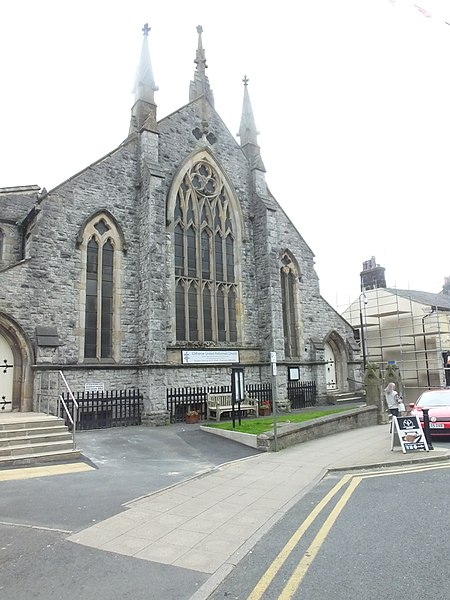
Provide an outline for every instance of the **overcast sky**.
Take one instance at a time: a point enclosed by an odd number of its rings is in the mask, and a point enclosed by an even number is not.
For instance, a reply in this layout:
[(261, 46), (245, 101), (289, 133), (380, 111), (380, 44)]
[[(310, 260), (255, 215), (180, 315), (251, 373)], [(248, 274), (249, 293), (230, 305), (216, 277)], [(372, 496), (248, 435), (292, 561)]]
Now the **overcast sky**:
[(340, 312), (358, 296), (362, 263), (373, 255), (386, 270), (387, 286), (439, 292), (450, 269), (447, 216), (450, 203), (449, 159), (450, 137), (450, 33), (448, 0), (418, 0), (418, 5), (433, 15), (428, 19), (409, 0), (285, 0), (178, 1), (168, 2), (83, 0), (71, 3), (47, 0), (10, 0), (0, 3), (1, 92), (0, 97), (0, 187), (36, 184), (49, 190), (119, 145), (128, 134), (133, 82), (142, 43), (142, 26), (147, 21), (151, 28), (149, 43), (155, 80), (160, 90), (155, 94), (159, 119), (187, 103), (189, 83), (193, 76), (198, 24), (202, 24), (209, 78), (217, 110), (233, 135), (239, 130), (244, 74), (249, 77), (249, 88), (268, 185), (315, 254), (322, 295)]

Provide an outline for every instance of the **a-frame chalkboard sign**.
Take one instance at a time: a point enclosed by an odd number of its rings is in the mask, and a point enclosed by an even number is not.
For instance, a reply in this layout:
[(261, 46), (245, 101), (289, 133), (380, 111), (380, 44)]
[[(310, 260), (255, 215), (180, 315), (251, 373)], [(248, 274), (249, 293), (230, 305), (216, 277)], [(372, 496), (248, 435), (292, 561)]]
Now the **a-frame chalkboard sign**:
[(403, 452), (404, 453), (419, 451), (430, 451), (422, 428), (417, 416), (410, 416), (398, 417), (392, 416), (392, 422), (391, 451), (396, 446), (400, 445)]

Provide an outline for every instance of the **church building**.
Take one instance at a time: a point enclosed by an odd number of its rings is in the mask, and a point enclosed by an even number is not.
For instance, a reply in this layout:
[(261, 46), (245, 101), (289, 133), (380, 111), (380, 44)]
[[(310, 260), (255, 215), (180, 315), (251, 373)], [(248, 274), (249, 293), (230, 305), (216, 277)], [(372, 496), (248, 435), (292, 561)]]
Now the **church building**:
[(72, 392), (83, 391), (89, 384), (109, 391), (139, 388), (144, 398), (144, 412), (150, 416), (165, 413), (168, 388), (229, 385), (232, 364), (243, 368), (247, 385), (271, 382), (270, 353), (276, 353), (278, 397), (286, 397), (289, 377), (316, 383), (319, 401), (331, 393), (352, 391), (361, 379), (361, 359), (351, 326), (321, 296), (312, 251), (268, 189), (247, 83), (244, 78), (242, 114), (237, 141), (215, 110), (200, 26), (193, 79), (186, 88), (188, 102), (170, 115), (159, 118), (155, 98), (156, 90), (148, 46), (149, 27), (145, 27), (128, 137), (105, 156), (49, 191), (36, 185), (0, 188), (0, 410), (43, 411), (42, 400), (55, 394), (52, 381), (62, 373)]

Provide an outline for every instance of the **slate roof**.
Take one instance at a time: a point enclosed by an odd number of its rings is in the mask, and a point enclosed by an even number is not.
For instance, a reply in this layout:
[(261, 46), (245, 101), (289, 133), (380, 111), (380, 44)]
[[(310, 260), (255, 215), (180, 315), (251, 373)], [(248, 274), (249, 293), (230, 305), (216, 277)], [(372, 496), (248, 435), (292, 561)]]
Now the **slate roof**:
[(407, 299), (430, 306), (435, 306), (441, 309), (446, 309), (450, 310), (450, 296), (441, 292), (437, 294), (413, 290), (404, 290), (393, 288), (386, 288), (386, 291), (400, 296)]
[(19, 186), (21, 187), (10, 188), (0, 188), (0, 220), (15, 222), (23, 220), (36, 203), (38, 194), (40, 189), (39, 186)]

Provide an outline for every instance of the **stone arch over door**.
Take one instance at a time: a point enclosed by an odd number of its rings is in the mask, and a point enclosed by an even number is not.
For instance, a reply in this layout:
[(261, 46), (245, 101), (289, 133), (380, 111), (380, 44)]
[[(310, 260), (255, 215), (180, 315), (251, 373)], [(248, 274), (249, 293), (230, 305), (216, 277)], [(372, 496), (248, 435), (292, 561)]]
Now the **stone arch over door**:
[(348, 358), (345, 343), (341, 336), (336, 331), (332, 331), (324, 340), (325, 351), (326, 371), (327, 391), (334, 392), (338, 391), (342, 392), (348, 389)]
[[(1, 345), (5, 352), (9, 356), (4, 357), (0, 356), (0, 361), (3, 365), (5, 358), (12, 366), (7, 368), (8, 379), (7, 384), (8, 388), (7, 393), (11, 395), (11, 410), (24, 412), (33, 410), (33, 377), (31, 367), (33, 360), (33, 355), (29, 341), (26, 335), (17, 323), (4, 314), (0, 312), (0, 327)], [(4, 375), (2, 367), (0, 376)]]

